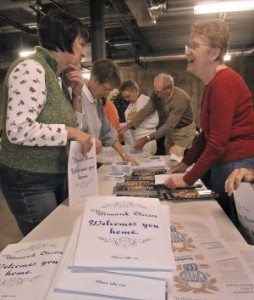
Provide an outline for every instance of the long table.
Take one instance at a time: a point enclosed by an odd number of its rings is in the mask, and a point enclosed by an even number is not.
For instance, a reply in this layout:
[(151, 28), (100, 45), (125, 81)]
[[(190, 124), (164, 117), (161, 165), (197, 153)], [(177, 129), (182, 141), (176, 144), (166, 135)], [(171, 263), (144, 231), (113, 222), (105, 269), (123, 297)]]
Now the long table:
[[(178, 215), (176, 214), (191, 216), (189, 215), (202, 216), (212, 216), (217, 224), (220, 231), (220, 236), (228, 243), (235, 247), (246, 245), (246, 242), (215, 200), (185, 201), (178, 200), (180, 201), (163, 201), (163, 203), (169, 205), (171, 214)], [(66, 201), (58, 207), (42, 222), (31, 232), (23, 238), (22, 242), (32, 241), (44, 239), (53, 238), (64, 236), (70, 236), (72, 230), (72, 226), (77, 218), (83, 213), (84, 203), (78, 204), (71, 207), (69, 206), (67, 201)], [(111, 165), (102, 165), (98, 170), (99, 192), (101, 196), (108, 196), (112, 195), (115, 184), (115, 181), (105, 179), (105, 175), (111, 171)]]

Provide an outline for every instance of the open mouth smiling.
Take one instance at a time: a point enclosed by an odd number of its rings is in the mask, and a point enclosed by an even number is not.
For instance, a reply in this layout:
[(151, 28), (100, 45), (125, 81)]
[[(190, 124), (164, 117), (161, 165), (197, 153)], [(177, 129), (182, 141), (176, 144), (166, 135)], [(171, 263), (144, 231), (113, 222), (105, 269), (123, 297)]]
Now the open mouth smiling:
[(196, 60), (192, 57), (187, 57), (187, 62), (190, 63), (194, 63), (195, 61)]

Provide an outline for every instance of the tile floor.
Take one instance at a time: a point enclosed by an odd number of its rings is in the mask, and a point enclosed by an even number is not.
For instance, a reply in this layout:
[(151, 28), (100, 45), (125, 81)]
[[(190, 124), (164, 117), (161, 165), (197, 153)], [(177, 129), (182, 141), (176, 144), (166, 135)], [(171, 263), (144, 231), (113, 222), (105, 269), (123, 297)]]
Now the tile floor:
[(15, 243), (19, 242), (23, 237), (23, 236), (19, 229), (13, 216), (10, 212), (5, 200), (0, 190), (0, 251), (2, 251), (8, 244)]

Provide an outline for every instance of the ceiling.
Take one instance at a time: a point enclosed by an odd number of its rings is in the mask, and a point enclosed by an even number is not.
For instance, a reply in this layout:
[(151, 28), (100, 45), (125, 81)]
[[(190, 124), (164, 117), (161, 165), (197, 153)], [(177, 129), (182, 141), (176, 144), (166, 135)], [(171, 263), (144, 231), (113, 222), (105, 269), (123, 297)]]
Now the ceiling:
[[(146, 62), (179, 59), (184, 58), (184, 46), (189, 38), (191, 24), (196, 20), (218, 18), (223, 17), (226, 22), (230, 25), (231, 30), (230, 51), (235, 55), (253, 55), (254, 43), (254, 11), (222, 14), (194, 15), (193, 10), (194, 5), (201, 1), (195, 0), (91, 0), (93, 5), (97, 5), (98, 12), (104, 11), (105, 21), (102, 25), (105, 33), (106, 52), (106, 56), (115, 60), (122, 64), (138, 63), (141, 65)], [(90, 0), (43, 0), (39, 1), (35, 0), (21, 1), (23, 0), (0, 0), (0, 69), (5, 69), (13, 59), (17, 56), (20, 49), (32, 47), (38, 44), (36, 33), (36, 21), (42, 14), (47, 12), (52, 7), (62, 9), (79, 18), (91, 29), (90, 6)], [(91, 57), (88, 56), (87, 61), (91, 61)], [(101, 10), (104, 4), (105, 8)]]

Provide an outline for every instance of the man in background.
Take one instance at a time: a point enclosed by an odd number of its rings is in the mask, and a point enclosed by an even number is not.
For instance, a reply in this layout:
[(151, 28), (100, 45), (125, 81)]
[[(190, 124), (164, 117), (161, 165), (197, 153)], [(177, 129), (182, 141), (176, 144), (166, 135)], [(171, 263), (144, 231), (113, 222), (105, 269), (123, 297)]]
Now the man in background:
[(183, 147), (181, 149), (190, 148), (195, 137), (196, 129), (194, 121), (194, 116), (190, 101), (190, 98), (186, 92), (174, 85), (174, 80), (172, 76), (164, 73), (159, 73), (154, 79), (153, 93), (148, 103), (139, 111), (135, 115), (128, 124), (121, 129), (120, 132), (122, 134), (129, 129), (135, 130), (141, 123), (153, 113), (157, 110), (159, 117), (159, 123), (156, 131), (135, 141), (134, 148), (137, 150), (142, 148), (148, 142), (155, 140), (159, 140), (165, 136), (164, 149), (159, 149), (160, 145), (157, 144), (157, 154), (167, 154), (171, 153), (171, 147), (176, 146)]

